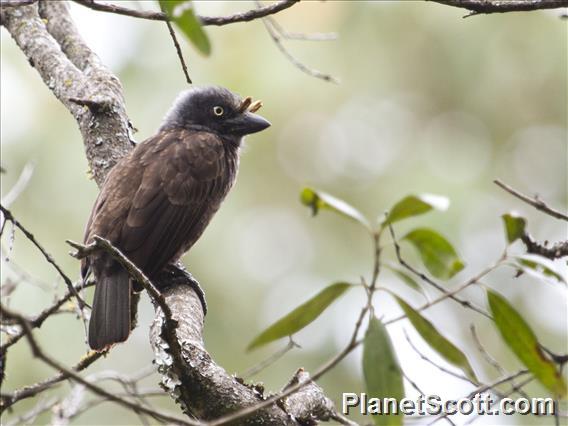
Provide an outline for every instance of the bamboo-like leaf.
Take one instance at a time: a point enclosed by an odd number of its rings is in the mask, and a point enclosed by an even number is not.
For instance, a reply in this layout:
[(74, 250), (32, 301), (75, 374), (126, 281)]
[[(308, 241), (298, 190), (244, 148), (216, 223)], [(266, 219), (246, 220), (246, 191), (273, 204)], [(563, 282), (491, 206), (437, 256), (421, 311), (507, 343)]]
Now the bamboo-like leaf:
[(446, 210), (449, 205), (449, 201), (446, 197), (430, 194), (422, 194), (420, 195), (410, 195), (397, 202), (390, 210), (386, 218), (382, 224), (383, 226), (389, 224), (411, 217), (423, 214), (435, 208), (441, 210)]
[[(373, 317), (370, 321), (364, 340), (363, 355), (362, 365), (366, 388), (369, 398), (379, 398), (381, 402), (383, 398), (394, 398), (397, 402), (404, 398), (404, 389), (402, 372), (394, 349), (390, 338), (385, 326), (377, 318)], [(399, 415), (374, 414), (373, 418), (375, 425), (402, 425), (403, 417)]]
[(322, 209), (330, 210), (357, 222), (369, 229), (370, 227), (368, 220), (356, 209), (344, 201), (336, 198), (326, 193), (309, 188), (306, 188), (302, 190), (300, 197), (303, 204), (310, 207), (314, 216)]
[(251, 350), (283, 337), (290, 336), (305, 327), (313, 321), (330, 305), (347, 290), (353, 286), (349, 283), (339, 282), (331, 285), (325, 288), (312, 298), (292, 311), (269, 327), (256, 337), (248, 346), (246, 350)]
[(514, 307), (501, 295), (493, 291), (488, 290), (487, 294), (489, 306), (494, 320), (497, 327), (506, 344), (535, 377), (556, 397), (564, 397), (567, 392), (567, 386), (561, 375), (559, 374), (555, 365), (544, 353), (534, 332)]
[(544, 258), (540, 259), (537, 255), (528, 257), (524, 256), (514, 258), (515, 265), (525, 272), (535, 276), (538, 278), (546, 280), (553, 279), (558, 282), (566, 285), (567, 283), (566, 278), (546, 264), (546, 260)]
[(525, 231), (526, 223), (526, 219), (520, 216), (515, 213), (511, 212), (512, 213), (503, 214), (502, 217), (504, 224), (507, 241), (510, 244), (523, 236)]
[(198, 50), (198, 51), (207, 56), (211, 54), (211, 47), (210, 42), (201, 24), (195, 14), (193, 8), (193, 4), (191, 0), (159, 0), (160, 7), (184, 34), (188, 39)]
[(398, 303), (416, 330), (428, 344), (433, 349), (444, 359), (449, 363), (461, 369), (472, 382), (478, 383), (477, 377), (464, 353), (438, 331), (432, 323), (421, 315), (421, 314), (400, 298), (396, 297)]
[(434, 277), (441, 279), (448, 279), (452, 277), (464, 268), (464, 264), (457, 254), (454, 248), (445, 238), (435, 231), (425, 228), (418, 228), (413, 230), (401, 239), (411, 243), (418, 251), (425, 266)]

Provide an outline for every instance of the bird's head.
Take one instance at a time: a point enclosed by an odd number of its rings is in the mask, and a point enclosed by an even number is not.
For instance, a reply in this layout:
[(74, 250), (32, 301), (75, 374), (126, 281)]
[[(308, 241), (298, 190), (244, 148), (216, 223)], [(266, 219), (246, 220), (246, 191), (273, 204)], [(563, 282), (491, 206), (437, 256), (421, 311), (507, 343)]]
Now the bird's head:
[(255, 133), (263, 130), (271, 125), (268, 121), (255, 113), (261, 106), (260, 101), (252, 102), (250, 96), (244, 99), (222, 87), (195, 87), (181, 93), (175, 101), (172, 107), (165, 117), (160, 130), (176, 128), (199, 129), (214, 132), (227, 139), (238, 141), (245, 135)]

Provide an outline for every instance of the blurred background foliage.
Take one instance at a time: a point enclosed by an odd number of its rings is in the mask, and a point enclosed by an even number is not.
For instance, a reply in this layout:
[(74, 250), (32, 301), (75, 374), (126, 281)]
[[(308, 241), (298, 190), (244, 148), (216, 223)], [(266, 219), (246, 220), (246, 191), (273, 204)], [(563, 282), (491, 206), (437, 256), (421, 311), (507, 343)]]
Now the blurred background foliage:
[[(498, 177), (526, 194), (537, 194), (559, 210), (566, 210), (567, 110), (567, 21), (559, 18), (559, 11), (477, 16), (462, 20), (465, 11), (427, 2), (301, 2), (275, 18), (288, 32), (338, 32), (339, 39), (325, 42), (287, 41), (289, 50), (308, 65), (340, 78), (341, 84), (327, 83), (302, 73), (282, 56), (259, 21), (206, 29), (212, 44), (212, 56), (203, 58), (183, 39), (182, 46), (192, 79), (196, 84), (218, 84), (265, 101), (261, 113), (273, 123), (270, 129), (247, 139), (238, 182), (209, 228), (184, 261), (206, 291), (209, 306), (205, 334), (208, 351), (230, 372), (240, 373), (287, 343), (282, 341), (248, 354), (244, 348), (257, 333), (332, 281), (358, 282), (361, 275), (371, 275), (372, 246), (359, 227), (330, 213), (313, 218), (299, 200), (300, 189), (309, 184), (350, 202), (372, 219), (405, 195), (427, 192), (448, 196), (452, 203), (448, 212), (436, 212), (396, 225), (399, 236), (415, 225), (434, 227), (453, 243), (468, 266), (449, 282), (458, 284), (498, 258), (505, 244), (500, 214), (515, 209), (528, 218), (528, 229), (539, 241), (566, 239), (566, 225), (527, 207), (491, 183)], [(1, 112), (2, 128), (2, 193), (9, 191), (27, 162), (35, 163), (34, 177), (11, 208), (16, 218), (33, 233), (72, 278), (79, 278), (79, 263), (68, 255), (65, 239), (81, 240), (84, 225), (98, 190), (89, 177), (80, 134), (70, 114), (56, 100), (3, 29), (2, 34)], [(138, 142), (154, 133), (174, 97), (187, 86), (167, 30), (164, 24), (97, 12), (71, 4), (82, 35), (121, 81)], [(312, 372), (346, 343), (365, 296), (362, 291), (352, 291), (294, 339), (302, 346), (256, 377), (272, 390), (280, 388), (300, 365)], [(548, 348), (561, 354), (567, 347), (566, 289), (525, 275), (513, 280), (515, 270), (504, 267), (482, 281), (505, 295), (528, 321)], [(21, 234), (6, 232), (3, 238), (2, 279), (19, 283), (8, 305), (29, 314), (37, 313), (65, 290), (64, 283)], [(447, 301), (424, 314), (469, 355), (478, 376), (488, 382), (497, 375), (481, 358), (468, 331), (473, 322), (488, 350), (511, 371), (521, 367), (487, 320)], [(389, 328), (404, 371), (426, 391), (447, 398), (462, 397), (472, 390), (470, 385), (444, 374), (421, 361), (402, 336), (405, 328), (421, 351), (443, 364), (405, 321)], [(129, 340), (87, 371), (113, 370), (129, 375), (153, 362), (147, 331), (154, 312), (145, 295), (140, 308), (139, 325)], [(70, 366), (86, 351), (83, 326), (68, 313), (51, 318), (36, 334), (49, 353)], [(32, 357), (25, 342), (10, 350), (5, 391), (34, 382), (55, 373)], [(360, 349), (319, 382), (339, 405), (342, 392), (363, 392)], [(137, 416), (107, 402), (76, 419), (75, 424), (138, 424)], [(196, 2), (196, 11), (203, 15), (221, 15), (253, 7), (249, 2)], [(379, 281), (415, 305), (424, 300), (383, 270)], [(386, 293), (377, 294), (376, 314), (388, 320), (401, 311)], [(463, 295), (485, 306), (484, 292), (470, 287)], [(532, 418), (502, 418), (500, 423), (548, 422)], [(27, 411), (37, 400), (28, 400), (15, 406), (15, 415)], [(535, 396), (545, 396), (545, 390), (536, 383), (527, 389)], [(404, 246), (403, 256), (418, 265), (416, 254)], [(145, 9), (158, 7), (152, 1), (126, 5)], [(154, 387), (159, 378), (155, 374), (143, 383)], [(173, 405), (167, 396), (155, 403), (165, 407)], [(56, 390), (61, 396), (70, 392), (68, 383)], [(566, 267), (559, 262), (555, 268), (565, 275)], [(395, 258), (391, 247), (386, 247), (387, 257)], [(36, 423), (49, 423), (49, 417), (42, 416)], [(496, 421), (486, 417), (480, 424)], [(511, 251), (523, 252), (516, 244)]]

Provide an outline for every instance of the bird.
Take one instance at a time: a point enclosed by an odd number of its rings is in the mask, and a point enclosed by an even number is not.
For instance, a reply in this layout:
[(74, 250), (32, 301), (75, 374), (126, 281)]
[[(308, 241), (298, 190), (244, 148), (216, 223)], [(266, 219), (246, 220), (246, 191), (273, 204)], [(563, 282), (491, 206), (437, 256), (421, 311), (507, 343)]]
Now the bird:
[[(84, 244), (92, 244), (95, 236), (106, 239), (151, 279), (169, 265), (174, 264), (196, 243), (234, 184), (238, 170), (240, 150), (244, 136), (265, 130), (271, 123), (256, 113), (262, 103), (249, 97), (243, 98), (222, 86), (192, 87), (180, 93), (165, 116), (156, 134), (138, 144), (112, 168), (104, 181), (85, 228)], [(131, 292), (142, 289), (130, 279), (128, 272), (112, 257), (103, 251), (96, 251), (82, 260), (81, 274), (84, 281), (93, 273), (95, 280), (95, 289), (88, 331), (88, 343), (93, 350), (102, 351), (128, 338), (131, 330)]]

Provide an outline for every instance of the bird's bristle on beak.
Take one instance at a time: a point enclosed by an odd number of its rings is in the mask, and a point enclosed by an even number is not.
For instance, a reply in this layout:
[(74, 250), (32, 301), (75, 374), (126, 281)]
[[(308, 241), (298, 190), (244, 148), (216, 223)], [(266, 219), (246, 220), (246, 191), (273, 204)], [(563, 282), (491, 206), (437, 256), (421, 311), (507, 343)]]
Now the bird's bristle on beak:
[(253, 113), (259, 110), (262, 106), (263, 105), (261, 100), (258, 100), (256, 101), (250, 105), (249, 110), (249, 112)]
[(246, 112), (247, 110), (252, 113), (253, 113), (259, 110), (262, 106), (262, 102), (259, 100), (253, 102), (251, 96), (247, 96), (242, 102), (239, 108), (239, 112), (242, 113)]

